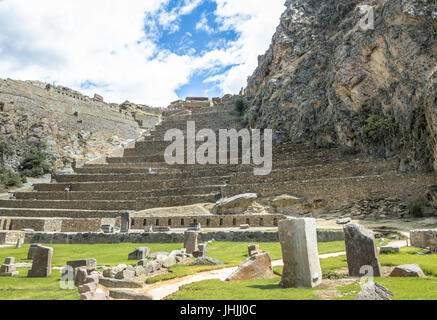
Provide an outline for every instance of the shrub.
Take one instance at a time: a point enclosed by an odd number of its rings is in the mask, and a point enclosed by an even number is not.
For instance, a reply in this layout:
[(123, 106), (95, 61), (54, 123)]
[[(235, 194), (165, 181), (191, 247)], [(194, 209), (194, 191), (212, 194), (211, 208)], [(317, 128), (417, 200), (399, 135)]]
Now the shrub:
[(10, 169), (0, 166), (0, 184), (4, 184), (8, 187), (21, 186), (23, 182), (21, 177)]
[(396, 130), (396, 124), (392, 117), (387, 117), (381, 116), (372, 112), (369, 104), (365, 103), (367, 104), (363, 104), (358, 114), (358, 120), (360, 125), (360, 129), (364, 139), (375, 143), (383, 141), (388, 137), (394, 137)]
[(51, 172), (51, 168), (49, 164), (47, 164), (46, 159), (46, 154), (38, 149), (34, 148), (27, 155), (23, 161), (21, 165), (21, 170), (23, 175), (27, 177), (40, 177), (46, 174)]
[(426, 198), (422, 196), (410, 202), (408, 206), (408, 210), (411, 216), (418, 218), (423, 217), (423, 209), (427, 204)]
[(241, 116), (246, 110), (247, 106), (244, 101), (243, 99), (238, 99), (237, 101), (236, 99), (235, 105), (236, 109), (240, 114)]
[(297, 55), (299, 57), (301, 57), (307, 53), (307, 51), (306, 50), (302, 50), (298, 52)]

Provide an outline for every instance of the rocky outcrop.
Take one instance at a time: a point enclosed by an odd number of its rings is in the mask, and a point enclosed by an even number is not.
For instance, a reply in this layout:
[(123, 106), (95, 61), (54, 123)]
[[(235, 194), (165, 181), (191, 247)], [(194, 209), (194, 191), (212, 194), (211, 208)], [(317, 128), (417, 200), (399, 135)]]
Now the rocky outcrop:
[[(399, 155), (399, 171), (418, 170), (436, 168), (437, 151), (436, 126), (436, 98), (437, 6), (434, 1), (424, 0), (415, 1), (409, 0), (377, 1), (351, 0), (289, 0), (271, 44), (265, 55), (259, 57), (259, 66), (248, 81), (245, 99), (251, 103), (246, 115), (252, 128), (273, 128), (275, 143), (290, 141), (310, 143), (315, 146), (340, 146), (349, 152), (363, 152), (382, 157)], [(374, 18), (373, 29), (364, 30), (359, 23), (368, 11), (365, 5), (372, 6)]]
[[(78, 162), (97, 159), (121, 149), (134, 141), (141, 136), (143, 123), (148, 123), (147, 116), (152, 115), (149, 107), (130, 103), (122, 105), (110, 104), (85, 96), (78, 92), (62, 86), (55, 86), (37, 81), (15, 81), (10, 79), (4, 80), (0, 79), (0, 140), (7, 140), (10, 152), (0, 154), (1, 164), (16, 170), (25, 156), (32, 148), (36, 148), (47, 153), (48, 159), (55, 171), (64, 172), (72, 172), (71, 166), (74, 159)], [(151, 120), (157, 123), (162, 110), (157, 109)]]

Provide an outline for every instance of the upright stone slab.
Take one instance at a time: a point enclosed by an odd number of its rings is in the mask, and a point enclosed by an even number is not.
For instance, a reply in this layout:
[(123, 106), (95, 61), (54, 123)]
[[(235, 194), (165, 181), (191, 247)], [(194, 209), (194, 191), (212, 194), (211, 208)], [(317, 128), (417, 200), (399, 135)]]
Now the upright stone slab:
[(28, 277), (32, 278), (47, 277), (51, 275), (51, 262), (53, 254), (53, 248), (41, 246), (38, 246), (35, 255), (33, 259), (32, 269), (28, 273)]
[(349, 272), (349, 276), (354, 277), (360, 277), (368, 275), (368, 271), (363, 268), (365, 266), (373, 268), (373, 276), (377, 277), (381, 277), (381, 269), (378, 250), (376, 245), (374, 233), (372, 231), (362, 228), (357, 224), (349, 224), (344, 226), (347, 259)]
[(279, 237), (282, 249), (284, 264), (282, 279), (280, 285), (285, 288), (304, 287), (316, 287), (322, 283), (322, 273), (320, 265), (317, 242), (316, 221), (315, 219), (304, 218), (300, 219), (294, 218), (279, 221)]
[(40, 244), (31, 244), (31, 245), (28, 251), (27, 260), (33, 260), (35, 254), (37, 249)]
[(19, 239), (18, 237), (16, 245), (16, 249), (20, 249), (23, 243), (23, 241), (20, 237)]
[(130, 213), (128, 212), (123, 212), (121, 216), (121, 228), (120, 232), (123, 233), (129, 233), (130, 229)]
[(185, 231), (184, 236), (184, 248), (186, 249), (186, 253), (189, 254), (194, 254), (192, 253), (198, 250), (197, 246), (198, 232), (194, 231)]

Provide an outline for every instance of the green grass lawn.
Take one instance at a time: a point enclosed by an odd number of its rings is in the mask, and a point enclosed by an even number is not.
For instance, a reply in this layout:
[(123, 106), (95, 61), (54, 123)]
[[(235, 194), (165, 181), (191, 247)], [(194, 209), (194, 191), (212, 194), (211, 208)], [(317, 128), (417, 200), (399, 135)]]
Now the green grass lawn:
[(27, 278), (27, 269), (19, 269), (20, 273), (18, 276), (12, 277), (0, 277), (0, 300), (79, 300), (80, 296), (76, 288), (73, 290), (62, 290), (60, 287), (60, 281), (61, 275), (59, 270), (53, 270), (51, 276), (47, 278)]
[[(194, 283), (186, 286), (178, 292), (167, 298), (171, 300), (239, 300), (243, 299), (252, 300), (319, 300), (320, 298), (316, 296), (316, 292), (324, 289), (316, 288), (312, 289), (304, 288), (300, 288), (282, 289), (279, 285), (280, 277), (266, 280), (253, 280), (234, 282), (224, 282), (217, 280), (211, 280)], [(394, 266), (398, 265), (416, 263), (422, 267), (428, 278), (424, 279), (416, 278), (375, 278), (375, 281), (391, 290), (394, 294), (393, 300), (437, 300), (437, 255), (419, 256), (415, 254), (422, 250), (411, 248), (403, 248), (400, 254), (395, 254), (381, 255), (381, 264), (384, 266)], [(339, 286), (335, 288), (344, 296), (341, 297), (334, 297), (333, 300), (354, 300), (360, 291), (359, 280), (354, 283), (344, 286)], [(321, 265), (323, 273), (347, 267), (346, 256), (334, 257), (336, 258), (321, 259)], [(273, 270), (280, 275), (282, 272), (282, 267), (277, 267)]]
[[(169, 299), (214, 299), (218, 300), (225, 299), (237, 300), (246, 299), (260, 300), (265, 299), (276, 299), (299, 300), (318, 299), (315, 293), (317, 289), (283, 289), (278, 286), (280, 277), (267, 280), (257, 280), (229, 283), (213, 280), (190, 284)], [(375, 280), (395, 293), (394, 299), (406, 299), (410, 300), (421, 299), (437, 299), (437, 255), (421, 256), (415, 254), (421, 250), (412, 248), (403, 248), (400, 254), (389, 254), (381, 255), (381, 265), (386, 266), (415, 263), (419, 264), (426, 274), (431, 277), (424, 279), (411, 279), (382, 278)], [(96, 258), (99, 266), (114, 266), (122, 263), (134, 265), (137, 261), (127, 261), (127, 255), (137, 247), (146, 246), (153, 252), (161, 251), (168, 252), (182, 248), (182, 244), (113, 244), (111, 245), (46, 245), (54, 248), (53, 266), (60, 267), (65, 266), (66, 261), (87, 258)], [(60, 270), (54, 270), (49, 278), (35, 279), (30, 279), (26, 277), (28, 269), (18, 269), (20, 275), (16, 277), (6, 277), (0, 278), (0, 300), (77, 300), (79, 296), (76, 289), (70, 290), (61, 290), (60, 285)], [(248, 257), (247, 246), (252, 243), (215, 242), (207, 246), (208, 256), (223, 261), (226, 265), (217, 267), (205, 266), (190, 267), (185, 265), (170, 266), (170, 274), (154, 277), (147, 281), (151, 283), (224, 267), (237, 266)], [(28, 262), (27, 257), (28, 245), (24, 245), (20, 250), (13, 247), (0, 249), (0, 263), (7, 257), (16, 257), (16, 262)], [(337, 270), (347, 266), (346, 257), (342, 256), (337, 258), (321, 259), (321, 263), (323, 271)], [(325, 254), (339, 252), (345, 250), (344, 242), (319, 243), (319, 254)], [(260, 243), (262, 251), (269, 252), (273, 260), (278, 260), (282, 257), (280, 243)], [(354, 299), (359, 291), (359, 283), (337, 288), (344, 295), (334, 299)], [(275, 272), (281, 273), (283, 268), (275, 268)]]
[[(237, 266), (248, 258), (248, 245), (253, 243), (214, 242), (213, 244), (207, 246), (208, 256), (221, 261), (226, 265), (218, 266), (200, 266), (192, 267), (184, 265), (177, 265), (169, 268), (170, 274), (161, 275), (148, 279), (147, 283), (151, 284), (159, 281), (168, 280), (206, 271), (230, 267)], [(278, 260), (282, 259), (282, 255), (280, 243), (276, 241), (276, 243), (260, 243), (260, 249), (270, 254), (272, 260)], [(344, 242), (328, 242), (324, 243), (319, 243), (319, 253), (324, 254), (340, 252), (345, 250), (345, 246)]]
[[(182, 248), (183, 244), (112, 244), (108, 245), (46, 245), (54, 249), (52, 267), (60, 267), (65, 266), (67, 261), (88, 258), (96, 258), (99, 266), (115, 266), (119, 264), (135, 264), (136, 261), (127, 261), (128, 254), (138, 247), (145, 246), (150, 247), (152, 252), (168, 252)], [(21, 273), (15, 278), (5, 277), (0, 278), (0, 300), (18, 299), (23, 300), (37, 300), (41, 299), (56, 300), (66, 300), (70, 299), (77, 300), (79, 296), (76, 289), (72, 290), (62, 290), (59, 285), (60, 277), (60, 270), (54, 270), (49, 278), (37, 279), (27, 279), (28, 269), (17, 269)], [(208, 256), (223, 261), (226, 265), (217, 267), (205, 266), (190, 267), (183, 265), (174, 266), (170, 268), (171, 274), (156, 277), (151, 279), (151, 283), (167, 279), (171, 279), (214, 269), (238, 265), (248, 257), (247, 247), (250, 243), (215, 242), (207, 246)], [(24, 245), (19, 249), (9, 247), (0, 249), (0, 262), (2, 263), (6, 257), (15, 257), (17, 262), (32, 262), (27, 259), (27, 253), (30, 245)], [(344, 251), (344, 243), (340, 242), (322, 243), (319, 245), (321, 254)], [(279, 243), (261, 243), (261, 249), (270, 253), (274, 260), (281, 259), (281, 249)]]
[[(109, 245), (46, 245), (53, 248), (54, 252), (52, 262), (52, 267), (61, 267), (65, 266), (67, 261), (88, 258), (96, 258), (99, 266), (115, 266), (121, 264), (135, 264), (137, 261), (127, 261), (128, 254), (138, 247), (143, 246), (148, 246), (154, 252), (160, 251), (167, 252), (179, 249), (184, 245), (180, 244), (152, 244), (148, 245), (134, 244), (113, 244)], [(51, 277), (33, 279), (27, 278), (28, 269), (21, 268), (17, 270), (21, 273), (15, 277), (0, 277), (0, 300), (79, 300), (79, 295), (76, 288), (72, 290), (64, 290), (60, 288), (60, 283), (61, 275), (60, 270), (53, 270)], [(16, 263), (25, 262), (32, 262), (27, 259), (27, 253), (30, 245), (24, 245), (19, 250), (14, 247), (0, 248), (0, 263), (2, 263), (6, 257), (16, 257)]]
[[(115, 266), (121, 264), (133, 264), (133, 262), (128, 260), (128, 254), (137, 248), (142, 246), (146, 246), (150, 248), (152, 252), (168, 252), (182, 248), (184, 244), (111, 244), (81, 245), (58, 245), (45, 245), (53, 248), (54, 252), (52, 262), (52, 267), (61, 267), (65, 266), (67, 261), (90, 258), (96, 258), (99, 266)], [(0, 263), (2, 263), (6, 257), (16, 257), (16, 263), (23, 262), (32, 262), (27, 259), (27, 253), (30, 245), (24, 245), (19, 249), (15, 249), (15, 247), (0, 248)]]

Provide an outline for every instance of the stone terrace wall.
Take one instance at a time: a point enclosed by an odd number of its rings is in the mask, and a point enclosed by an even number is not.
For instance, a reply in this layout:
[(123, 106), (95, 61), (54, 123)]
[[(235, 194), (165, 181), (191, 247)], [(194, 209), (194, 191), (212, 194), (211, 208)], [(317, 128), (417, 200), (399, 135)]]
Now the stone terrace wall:
[(145, 226), (162, 226), (174, 228), (183, 228), (192, 223), (200, 223), (204, 228), (213, 227), (215, 228), (220, 227), (224, 228), (229, 227), (237, 227), (243, 224), (248, 224), (253, 227), (274, 227), (278, 226), (278, 221), (284, 219), (285, 215), (231, 215), (227, 216), (207, 215), (203, 216), (197, 215), (199, 216), (180, 216), (158, 217), (136, 217), (132, 218), (131, 229), (138, 230), (144, 229)]
[(437, 229), (434, 229), (430, 230), (412, 230), (410, 233), (411, 244), (413, 247), (424, 248), (428, 248), (435, 253), (437, 253)]
[(0, 218), (0, 230), (6, 230), (10, 231), (28, 229), (32, 229), (39, 232), (101, 232), (102, 219), (73, 219), (67, 218), (63, 219), (45, 218), (47, 219), (39, 218)]
[(16, 244), (17, 240), (20, 238), (23, 240), (25, 240), (25, 232), (21, 231), (0, 231), (0, 245), (11, 245)]
[[(114, 234), (94, 233), (26, 233), (26, 243), (63, 244), (107, 244), (130, 243), (148, 244), (149, 243), (184, 243), (184, 235), (181, 231), (180, 233), (134, 233), (124, 234), (118, 233)], [(233, 232), (218, 231), (218, 232), (199, 233), (199, 242), (204, 242), (214, 240), (224, 242), (279, 242), (278, 236), (278, 232), (254, 231), (231, 231)], [(344, 241), (344, 234), (342, 230), (318, 230), (318, 241), (323, 242)]]

